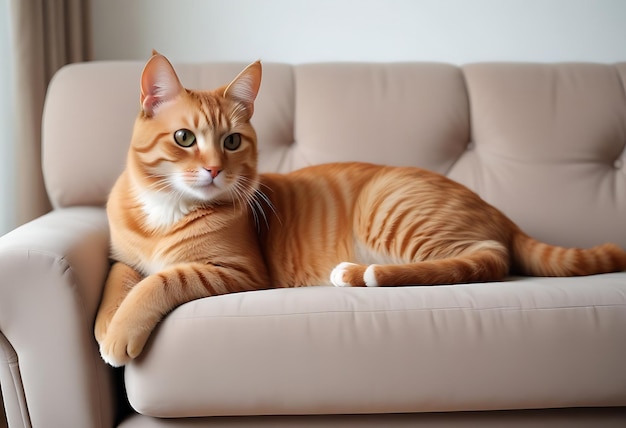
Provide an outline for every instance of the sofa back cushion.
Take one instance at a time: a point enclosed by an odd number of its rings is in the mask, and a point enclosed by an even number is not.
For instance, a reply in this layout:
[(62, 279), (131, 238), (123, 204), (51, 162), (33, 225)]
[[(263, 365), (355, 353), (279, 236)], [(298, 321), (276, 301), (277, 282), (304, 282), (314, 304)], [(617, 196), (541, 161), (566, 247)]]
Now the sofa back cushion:
[(471, 114), (471, 150), (461, 157), (448, 174), (452, 178), (461, 181), (505, 212), (525, 230), (537, 237), (555, 244), (571, 246), (589, 246), (606, 241), (615, 241), (626, 247), (626, 99), (624, 88), (626, 77), (626, 63), (615, 66), (595, 64), (472, 64), (464, 67)]
[[(338, 63), (293, 65), (265, 63), (263, 81), (252, 121), (258, 131), (260, 170), (285, 172), (312, 164), (354, 160), (397, 165), (413, 165), (437, 171), (464, 184), (501, 209), (531, 235), (554, 244), (584, 246), (613, 240), (626, 248), (626, 64), (473, 64), (462, 67), (432, 63)], [(67, 66), (56, 75), (49, 88), (43, 120), (43, 164), (47, 190), (54, 206), (103, 205), (115, 180), (123, 168), (134, 120), (139, 108), (139, 82), (143, 62), (97, 62)], [(182, 83), (189, 88), (210, 89), (231, 81), (246, 64), (240, 63), (176, 64)]]

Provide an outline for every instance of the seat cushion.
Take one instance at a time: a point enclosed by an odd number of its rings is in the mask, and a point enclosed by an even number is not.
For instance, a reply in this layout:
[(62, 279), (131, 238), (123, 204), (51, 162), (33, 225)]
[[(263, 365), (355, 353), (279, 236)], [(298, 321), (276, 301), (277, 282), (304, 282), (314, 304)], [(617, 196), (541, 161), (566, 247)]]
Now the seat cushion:
[(626, 272), (577, 278), (514, 278), (498, 283), (431, 287), (349, 288), (318, 287), (247, 292), (202, 299), (185, 304), (168, 315), (153, 334), (140, 358), (126, 367), (125, 375), (128, 397), (133, 407), (142, 414), (163, 417), (234, 415), (380, 413), (546, 408), (626, 405)]

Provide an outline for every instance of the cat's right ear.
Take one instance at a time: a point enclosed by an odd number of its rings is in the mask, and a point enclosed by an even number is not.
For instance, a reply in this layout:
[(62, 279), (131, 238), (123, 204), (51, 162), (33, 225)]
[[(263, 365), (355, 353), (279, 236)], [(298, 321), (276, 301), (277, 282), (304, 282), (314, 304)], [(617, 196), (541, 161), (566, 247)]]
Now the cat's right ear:
[(162, 55), (155, 53), (148, 61), (143, 70), (141, 78), (141, 93), (140, 100), (144, 114), (149, 117), (153, 116), (161, 105), (177, 97), (184, 89), (179, 80), (170, 62)]
[(241, 104), (248, 110), (250, 117), (252, 116), (254, 109), (254, 103), (260, 88), (262, 73), (261, 61), (256, 61), (247, 67), (228, 85), (224, 91), (224, 97), (229, 98)]

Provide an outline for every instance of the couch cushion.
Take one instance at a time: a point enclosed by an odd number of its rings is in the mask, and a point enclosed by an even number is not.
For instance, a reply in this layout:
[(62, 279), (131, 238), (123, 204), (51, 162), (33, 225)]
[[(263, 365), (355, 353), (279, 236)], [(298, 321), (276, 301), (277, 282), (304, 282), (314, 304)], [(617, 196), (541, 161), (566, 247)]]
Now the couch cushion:
[(461, 69), (452, 65), (429, 63), (403, 63), (381, 64), (345, 63), (341, 64), (309, 64), (296, 66), (296, 95), (295, 142), (292, 159), (286, 170), (298, 168), (313, 164), (341, 161), (358, 161), (405, 166), (418, 166), (445, 174), (465, 150), (469, 139), (469, 116), (467, 94)]
[(126, 367), (126, 383), (129, 401), (139, 413), (162, 417), (233, 415), (410, 412), (626, 405), (626, 341), (623, 334), (626, 323), (626, 273), (569, 279), (517, 279), (500, 283), (461, 286), (348, 289), (321, 287), (259, 291), (213, 297), (188, 303), (172, 312), (155, 331), (140, 359)]
[(626, 77), (626, 64), (615, 66), (595, 64), (474, 64), (463, 67), (470, 102), (472, 148), (450, 170), (450, 177), (467, 185), (488, 201), (501, 209), (524, 229), (538, 239), (565, 246), (590, 246), (612, 240), (626, 248), (626, 95), (623, 82)]

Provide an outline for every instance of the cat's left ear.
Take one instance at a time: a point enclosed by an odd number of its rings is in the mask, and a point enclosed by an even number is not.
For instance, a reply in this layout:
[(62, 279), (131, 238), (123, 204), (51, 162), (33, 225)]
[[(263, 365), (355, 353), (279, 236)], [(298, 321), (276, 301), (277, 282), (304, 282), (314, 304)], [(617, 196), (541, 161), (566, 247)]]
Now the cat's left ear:
[(177, 97), (184, 89), (177, 76), (171, 63), (163, 56), (153, 50), (153, 55), (146, 64), (142, 73), (141, 80), (141, 95), (140, 99), (143, 111), (149, 117), (153, 116), (160, 105), (169, 101)]
[(251, 116), (254, 110), (254, 102), (257, 96), (260, 87), (262, 75), (262, 67), (260, 61), (256, 61), (245, 68), (226, 88), (223, 95), (225, 98), (229, 98), (239, 103), (243, 104)]

